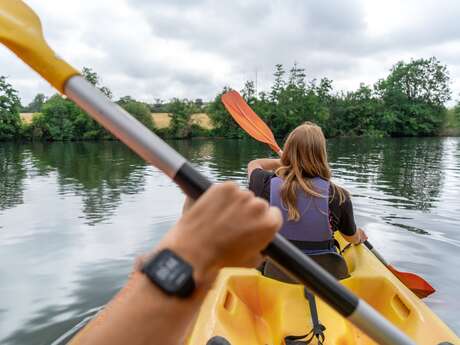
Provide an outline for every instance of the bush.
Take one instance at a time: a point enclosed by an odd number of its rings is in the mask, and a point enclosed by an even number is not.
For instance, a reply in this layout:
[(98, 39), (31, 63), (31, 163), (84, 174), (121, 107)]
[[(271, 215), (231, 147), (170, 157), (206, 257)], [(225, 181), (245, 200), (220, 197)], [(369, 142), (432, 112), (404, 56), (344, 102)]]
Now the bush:
[(167, 105), (167, 110), (170, 114), (171, 120), (169, 128), (171, 136), (175, 138), (189, 138), (192, 136), (192, 132), (191, 115), (197, 112), (198, 108), (194, 102), (186, 99), (182, 100), (175, 98)]
[(148, 128), (153, 131), (155, 127), (153, 122), (151, 113), (149, 107), (144, 103), (132, 100), (128, 100), (130, 101), (121, 103), (121, 107), (125, 109), (129, 113), (133, 116)]
[(17, 95), (17, 91), (13, 89), (12, 85), (7, 82), (5, 76), (0, 76), (0, 141), (11, 140), (19, 137), (21, 132), (21, 124), (22, 124), (19, 113), (21, 106), (19, 98)]

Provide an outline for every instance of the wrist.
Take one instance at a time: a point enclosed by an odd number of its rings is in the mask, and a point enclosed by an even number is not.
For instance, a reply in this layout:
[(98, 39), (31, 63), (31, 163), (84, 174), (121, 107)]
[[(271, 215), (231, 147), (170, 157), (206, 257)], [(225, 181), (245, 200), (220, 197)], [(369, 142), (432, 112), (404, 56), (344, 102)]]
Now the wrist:
[(208, 250), (205, 249), (200, 246), (196, 245), (194, 239), (184, 239), (183, 236), (177, 236), (177, 232), (174, 228), (156, 247), (153, 253), (146, 255), (143, 260), (145, 262), (153, 257), (159, 252), (164, 249), (168, 249), (174, 252), (178, 256), (192, 266), (193, 270), (193, 276), (197, 290), (206, 290), (210, 288), (218, 272), (217, 266), (212, 258), (213, 257)]
[(167, 238), (163, 245), (173, 251), (191, 265), (193, 269), (193, 275), (197, 288), (209, 288), (212, 284), (218, 272), (218, 269), (211, 250), (200, 245), (191, 239), (184, 239), (183, 236), (172, 236), (172, 238)]

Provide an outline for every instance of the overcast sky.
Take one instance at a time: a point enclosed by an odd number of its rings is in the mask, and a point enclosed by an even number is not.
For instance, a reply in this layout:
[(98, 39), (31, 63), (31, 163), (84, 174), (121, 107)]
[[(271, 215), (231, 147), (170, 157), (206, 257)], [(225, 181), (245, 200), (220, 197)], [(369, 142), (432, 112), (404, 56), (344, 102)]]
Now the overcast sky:
[[(460, 0), (407, 0), (403, 1), (351, 0), (163, 0), (25, 0), (41, 17), (46, 38), (59, 55), (79, 69), (85, 66), (93, 68), (117, 98), (126, 95), (150, 102), (157, 98), (181, 97), (210, 99), (226, 85), (240, 90), (245, 80), (257, 78), (259, 91), (268, 88), (272, 80), (273, 66), (280, 62), (288, 68), (295, 62), (306, 68), (308, 79), (326, 77), (333, 79), (335, 90), (351, 90), (357, 88), (360, 82), (371, 84), (386, 75), (393, 64), (402, 59), (436, 56), (448, 67), (452, 82), (453, 99), (459, 99), (460, 89)], [(49, 95), (54, 91), (34, 73), (2, 46), (0, 50), (0, 74), (9, 76), (9, 80), (19, 92), (23, 103), (27, 104), (39, 91)]]

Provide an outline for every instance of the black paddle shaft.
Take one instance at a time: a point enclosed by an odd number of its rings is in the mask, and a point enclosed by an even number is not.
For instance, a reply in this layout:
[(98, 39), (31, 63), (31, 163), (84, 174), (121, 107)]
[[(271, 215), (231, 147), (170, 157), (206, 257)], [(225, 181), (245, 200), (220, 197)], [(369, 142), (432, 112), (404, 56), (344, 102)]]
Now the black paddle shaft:
[[(358, 304), (358, 298), (350, 293), (327, 272), (283, 237), (277, 233), (272, 241), (262, 253), (268, 257), (300, 282), (304, 284), (326, 301), (333, 305), (343, 316), (347, 317), (354, 312)], [(174, 180), (187, 195), (194, 199), (198, 199), (212, 184), (207, 178), (186, 162), (181, 167), (174, 178)]]

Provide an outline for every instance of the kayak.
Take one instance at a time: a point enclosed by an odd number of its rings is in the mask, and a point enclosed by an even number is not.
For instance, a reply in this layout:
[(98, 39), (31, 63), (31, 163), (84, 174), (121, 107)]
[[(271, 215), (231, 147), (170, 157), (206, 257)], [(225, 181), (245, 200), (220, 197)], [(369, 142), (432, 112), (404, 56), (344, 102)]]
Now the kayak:
[[(284, 283), (264, 276), (256, 269), (226, 268), (221, 270), (213, 287), (207, 295), (187, 340), (187, 345), (283, 345), (285, 337), (304, 335), (310, 332), (313, 324), (309, 305), (301, 285)], [(345, 286), (368, 303), (418, 344), (460, 344), (460, 338), (429, 309), (427, 305), (397, 279), (364, 245), (349, 247), (343, 254), (350, 276), (340, 281)], [(350, 345), (355, 344), (376, 344), (320, 299), (316, 297), (316, 302), (319, 322), (325, 326), (324, 334), (325, 338), (324, 344)], [(338, 234), (337, 239), (343, 249), (346, 242)], [(315, 339), (311, 344), (317, 344)]]

